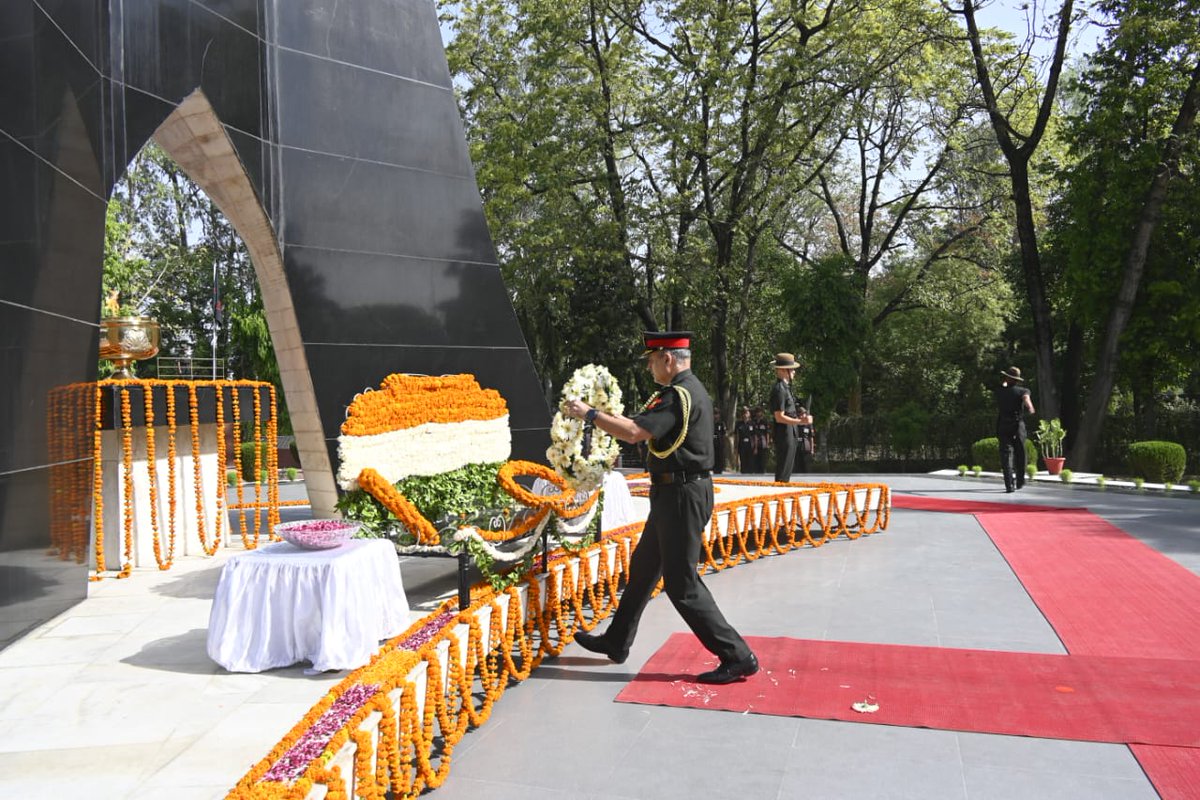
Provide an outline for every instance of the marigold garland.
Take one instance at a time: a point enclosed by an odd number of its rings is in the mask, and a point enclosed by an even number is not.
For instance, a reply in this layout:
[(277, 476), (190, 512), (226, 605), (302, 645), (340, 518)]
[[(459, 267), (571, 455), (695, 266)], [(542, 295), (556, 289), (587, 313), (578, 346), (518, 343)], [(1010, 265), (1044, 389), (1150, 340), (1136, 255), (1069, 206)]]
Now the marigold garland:
[[(554, 469), (535, 462), (519, 460), (512, 460), (507, 462), (498, 470), (497, 479), (501, 487), (515, 500), (522, 505), (533, 508), (548, 506), (558, 512), (575, 499), (575, 490), (567, 486), (566, 482)], [(518, 475), (540, 478), (562, 490), (556, 495), (542, 495), (536, 494), (517, 484), (514, 478)]]
[(496, 390), (480, 388), (474, 377), (468, 374), (437, 377), (397, 374), (386, 376), (379, 390), (369, 390), (356, 396), (347, 409), (347, 417), (341, 427), (341, 434), (350, 436), (370, 435), (409, 428), (428, 423), (455, 423), (467, 420), (484, 420), (497, 419), (508, 414), (507, 403)]
[[(243, 487), (244, 466), (242, 462), (241, 439), (241, 419), (239, 397), (239, 393), (236, 387), (232, 387), (230, 393), (231, 397), (233, 440), (233, 449), (235, 456), (236, 470), (237, 474), (236, 487), (237, 502), (240, 506), (244, 502)], [(254, 549), (250, 543), (245, 514), (239, 514), (240, 534), (243, 546), (247, 549)], [(218, 401), (218, 409), (223, 404)], [(218, 430), (224, 430), (220, 426)], [(225, 442), (221, 442), (222, 447)]]
[(173, 559), (175, 550), (176, 532), (176, 509), (177, 505), (176, 488), (176, 407), (175, 386), (169, 386), (166, 391), (168, 423), (168, 513), (169, 547)]
[(196, 384), (188, 385), (189, 397), (189, 416), (192, 448), (191, 452), (193, 465), (193, 482), (195, 494), (196, 522), (199, 541), (205, 554), (210, 556), (215, 553), (219, 545), (219, 534), (210, 547), (207, 540), (206, 529), (206, 522), (203, 505), (203, 485), (200, 454), (201, 455), (199, 414), (199, 407)]
[[(226, 465), (224, 391), (230, 389), (235, 420), (240, 421), (236, 391), (248, 388), (254, 392), (254, 418), (256, 451), (266, 446), (268, 475), (264, 500), (260, 473), (255, 504), (241, 504), (242, 509), (256, 508), (255, 536), (249, 540), (244, 512), (239, 515), (246, 547), (253, 549), (260, 539), (262, 522), (258, 509), (266, 509), (267, 524), (272, 528), (279, 521), (276, 394), (272, 385), (256, 381), (115, 380), (71, 385), (54, 390), (49, 406), (52, 453), (70, 446), (73, 439), (91, 442), (83, 451), (91, 454), (91, 462), (79, 457), (73, 484), (63, 483), (58, 495), (85, 495), (86, 474), (90, 472), (95, 571), (89, 580), (100, 580), (108, 569), (104, 552), (103, 495), (103, 414), (105, 389), (112, 389), (119, 412), (123, 498), (122, 519), (124, 536), (122, 566), (116, 577), (129, 577), (133, 568), (133, 440), (133, 427), (130, 392), (136, 388), (143, 392), (147, 449), (148, 488), (150, 499), (149, 520), (155, 558), (160, 569), (168, 569), (174, 561), (177, 536), (177, 434), (175, 390), (187, 386), (197, 533), (203, 552), (213, 556), (222, 538), (222, 518), (229, 508), (224, 477)], [(217, 506), (211, 543), (208, 536), (200, 453), (198, 387), (211, 387), (216, 393), (217, 460), (219, 477), (216, 482)], [(158, 503), (160, 483), (156, 467), (154, 391), (166, 391), (168, 423), (168, 466), (167, 551), (163, 554)], [(81, 529), (76, 538), (87, 535), (87, 513), (64, 502), (62, 510), (52, 509), (52, 517)], [(270, 417), (263, 421), (261, 390), (270, 390)], [(74, 417), (55, 399), (62, 396), (75, 405)], [(60, 555), (70, 552), (69, 547), (56, 542)], [(235, 441), (241, 434), (235, 429)], [(288, 501), (288, 505), (306, 501)]]
[(148, 386), (143, 391), (144, 426), (146, 433), (146, 457), (149, 498), (149, 513), (152, 536), (152, 550), (160, 571), (169, 569), (174, 560), (175, 548), (174, 536), (172, 534), (167, 556), (163, 557), (158, 520), (157, 465), (155, 454), (156, 443), (154, 426), (153, 393)]
[(276, 525), (280, 523), (279, 509), (280, 505), (279, 497), (278, 430), (278, 417), (277, 394), (275, 387), (272, 383), (269, 387), (269, 401), (270, 415), (267, 425), (268, 456), (270, 475), (274, 477), (268, 483), (269, 492), (268, 497), (268, 520), (269, 530), (273, 532)]
[(128, 388), (121, 388), (120, 395), (121, 416), (123, 422), (122, 437), (124, 492), (123, 501), (124, 561), (117, 577), (122, 578), (128, 577), (132, 572), (133, 550), (133, 537), (132, 533), (133, 519), (133, 448), (131, 404)]
[(93, 453), (93, 497), (94, 509), (93, 514), (95, 534), (94, 550), (97, 574), (89, 577), (90, 580), (99, 580), (106, 567), (103, 545), (103, 463), (100, 455), (102, 451), (102, 403), (103, 395), (98, 383), (95, 388), (95, 423)]
[[(484, 583), (471, 588), (471, 607), (457, 614), (454, 598), (386, 644), (372, 659), (319, 701), (274, 749), (248, 773), (228, 795), (231, 800), (270, 798), (301, 800), (319, 784), (339, 793), (348, 789), (339, 769), (327, 766), (346, 745), (355, 745), (352, 767), (356, 794), (362, 797), (414, 797), (443, 783), (449, 772), (453, 749), (469, 727), (483, 724), (506, 687), (525, 678), (548, 656), (558, 655), (579, 629), (590, 630), (613, 610), (642, 524), (636, 523), (605, 534), (602, 541), (574, 555), (558, 549), (542, 572), (528, 574), (523, 585), (497, 593)], [(878, 483), (822, 486), (828, 501), (824, 517), (818, 514), (817, 487), (729, 502), (714, 509), (712, 542), (752, 544), (761, 531), (759, 550), (773, 551), (782, 538), (778, 526), (839, 520), (837, 532), (828, 531), (823, 539), (850, 532), (848, 524), (858, 522), (858, 535), (887, 528), (888, 488)], [(364, 683), (379, 684), (379, 692), (334, 736), (294, 783), (263, 781), (268, 771), (305, 736), (343, 693)], [(719, 570), (760, 556), (743, 551), (716, 562), (710, 555), (707, 566)], [(371, 712), (381, 713), (375, 746), (358, 730)], [(876, 498), (875, 521), (868, 529), (866, 512), (857, 509), (859, 491)], [(419, 663), (425, 663), (424, 694), (418, 699), (412, 673)], [(717, 524), (722, 514), (729, 514), (727, 532), (721, 535)], [(757, 513), (773, 502), (776, 513)], [(808, 515), (800, 513), (804, 498), (808, 498)], [(485, 637), (483, 615), (489, 620)]]
[(360, 487), (376, 499), (402, 523), (417, 539), (417, 544), (428, 545), (440, 545), (440, 538), (437, 531), (433, 526), (408, 499), (374, 469), (366, 468), (359, 474), (358, 481)]
[(79, 384), (53, 388), (48, 394), (46, 414), (46, 439), (49, 458), (50, 520), (50, 553), (62, 560), (72, 559), (83, 564), (89, 556), (89, 520), (91, 512), (93, 476), (92, 452), (94, 397), (90, 386)]
[[(215, 408), (216, 427), (218, 439), (217, 446), (217, 463), (216, 502), (217, 512), (214, 519), (213, 537), (213, 545), (214, 549), (219, 546), (228, 506), (227, 495), (227, 483), (225, 478), (227, 469), (227, 461), (224, 414), (224, 386), (218, 385), (216, 389), (217, 402)], [(240, 473), (237, 480), (240, 488)]]
[[(262, 462), (261, 398), (258, 391), (252, 391), (253, 398), (254, 422), (253, 426), (254, 444), (254, 492), (256, 504), (262, 501), (262, 475), (264, 466)], [(256, 510), (254, 514), (254, 520), (255, 542), (256, 546), (261, 532), (262, 517)]]

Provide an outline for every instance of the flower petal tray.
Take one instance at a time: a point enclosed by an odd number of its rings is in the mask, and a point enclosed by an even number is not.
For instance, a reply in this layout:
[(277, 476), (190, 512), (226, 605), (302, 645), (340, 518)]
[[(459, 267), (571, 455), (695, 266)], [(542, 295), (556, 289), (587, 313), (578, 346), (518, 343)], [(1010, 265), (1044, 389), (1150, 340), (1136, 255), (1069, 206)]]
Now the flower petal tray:
[(304, 520), (276, 525), (273, 532), (286, 541), (302, 549), (315, 550), (333, 549), (348, 542), (361, 526), (361, 523), (336, 520)]

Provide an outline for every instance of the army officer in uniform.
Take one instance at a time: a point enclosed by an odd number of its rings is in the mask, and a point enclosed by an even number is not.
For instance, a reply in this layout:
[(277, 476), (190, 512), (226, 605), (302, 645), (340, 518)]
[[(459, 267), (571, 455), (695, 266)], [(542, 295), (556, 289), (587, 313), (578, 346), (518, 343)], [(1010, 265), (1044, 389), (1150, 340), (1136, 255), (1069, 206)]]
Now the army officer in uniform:
[(700, 683), (725, 684), (745, 679), (759, 670), (757, 659), (744, 640), (725, 619), (696, 570), (701, 554), (703, 529), (711, 517), (714, 501), (711, 473), (714, 461), (712, 404), (707, 391), (691, 371), (691, 332), (648, 332), (644, 334), (649, 371), (662, 387), (636, 417), (608, 415), (577, 399), (566, 404), (565, 413), (588, 421), (622, 441), (648, 443), (647, 467), (651, 477), (650, 510), (641, 538), (631, 555), (627, 585), (605, 634), (576, 633), (574, 641), (587, 650), (604, 655), (617, 664), (626, 660), (642, 614), (660, 577), (670, 601), (704, 647), (721, 659), (717, 668), (696, 677)]

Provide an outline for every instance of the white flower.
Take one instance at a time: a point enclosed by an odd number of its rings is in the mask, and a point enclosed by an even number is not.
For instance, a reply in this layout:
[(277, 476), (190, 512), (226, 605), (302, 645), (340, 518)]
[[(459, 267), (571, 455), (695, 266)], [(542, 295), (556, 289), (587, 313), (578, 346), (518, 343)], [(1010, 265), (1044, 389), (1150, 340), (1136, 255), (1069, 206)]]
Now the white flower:
[[(611, 470), (619, 453), (619, 446), (615, 439), (598, 428), (592, 427), (590, 450), (587, 459), (583, 457), (582, 444), (585, 427), (584, 421), (564, 415), (561, 411), (555, 415), (550, 430), (552, 444), (546, 453), (548, 461), (572, 488), (589, 492), (599, 488), (605, 473)], [(577, 370), (563, 386), (560, 409), (572, 400), (581, 400), (591, 406), (611, 415), (623, 413), (622, 395), (618, 382), (603, 365), (587, 364)]]

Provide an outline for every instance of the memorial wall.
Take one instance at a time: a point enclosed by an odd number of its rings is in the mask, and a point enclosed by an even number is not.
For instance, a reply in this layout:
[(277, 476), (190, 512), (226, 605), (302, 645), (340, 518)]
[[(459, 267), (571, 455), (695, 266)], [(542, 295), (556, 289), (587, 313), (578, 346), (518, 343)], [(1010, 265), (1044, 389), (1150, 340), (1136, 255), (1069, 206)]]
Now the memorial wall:
[(0, 646), (86, 596), (87, 560), (59, 558), (51, 543), (52, 469), (92, 458), (87, 448), (63, 449), (47, 401), (55, 389), (96, 380), (106, 200), (131, 159), (152, 136), (212, 198), (246, 241), (258, 276), (315, 515), (330, 514), (335, 500), (336, 441), (346, 406), (356, 393), (390, 373), (470, 373), (505, 396), (511, 410), (513, 457), (542, 460), (548, 437), (549, 412), (496, 262), (446, 65), (434, 4), (428, 0), (10, 0), (0, 3), (0, 618)]

